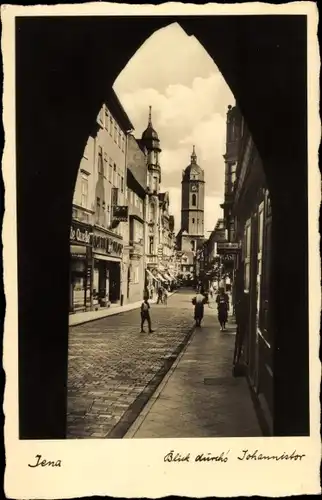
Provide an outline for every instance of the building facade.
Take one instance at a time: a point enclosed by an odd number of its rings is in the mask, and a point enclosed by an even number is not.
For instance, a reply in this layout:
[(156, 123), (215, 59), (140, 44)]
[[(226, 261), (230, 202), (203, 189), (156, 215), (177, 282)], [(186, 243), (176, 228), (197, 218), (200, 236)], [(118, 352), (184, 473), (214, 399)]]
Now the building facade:
[(119, 209), (126, 206), (126, 157), (128, 132), (134, 128), (113, 90), (107, 97), (93, 125), (92, 132), (87, 142), (80, 165), (74, 192), (71, 233), (70, 311), (83, 310), (104, 307), (112, 303), (123, 303), (127, 288), (127, 264), (124, 250), (128, 245), (127, 214), (123, 211), (123, 218)]
[(234, 255), (234, 276), (233, 287), (235, 299), (238, 329), (236, 339), (235, 366), (244, 367), (251, 386), (262, 408), (268, 427), (272, 429), (273, 401), (273, 381), (274, 371), (272, 350), (274, 341), (274, 333), (271, 327), (272, 311), (270, 305), (270, 293), (271, 239), (272, 217), (270, 196), (261, 160), (251, 135), (238, 107), (238, 106), (228, 108), (227, 119), (227, 149), (225, 157), (226, 169), (225, 201), (223, 205), (225, 222), (231, 250), (227, 249), (223, 254)]
[(152, 110), (150, 105), (149, 112), (148, 125), (141, 138), (138, 142), (141, 149), (146, 155), (147, 172), (146, 181), (147, 188), (146, 189), (147, 194), (145, 206), (146, 212), (145, 254), (146, 270), (146, 287), (149, 297), (153, 298), (160, 286), (171, 283), (173, 277), (169, 273), (170, 258), (174, 252), (174, 244), (173, 231), (174, 222), (169, 213), (169, 193), (160, 193), (161, 175), (160, 155), (161, 150), (159, 137), (152, 124)]
[(147, 158), (145, 153), (140, 147), (134, 136), (130, 134), (128, 138), (127, 169), (127, 199), (129, 210), (129, 223), (128, 227), (129, 233), (129, 259), (127, 289), (127, 302), (136, 302), (142, 300), (146, 286), (146, 267), (145, 254), (147, 227), (146, 217), (147, 207)]
[(197, 280), (202, 283), (205, 290), (209, 289), (211, 285), (217, 289), (228, 281), (228, 272), (226, 259), (218, 254), (218, 245), (227, 242), (227, 232), (225, 228), (225, 224), (224, 219), (219, 219), (214, 229), (210, 234), (208, 239), (200, 242), (199, 246), (197, 249), (195, 263)]
[(182, 257), (181, 272), (184, 280), (188, 279), (192, 280), (196, 277), (194, 276), (195, 256), (199, 242), (204, 240), (204, 205), (205, 189), (204, 172), (197, 162), (197, 156), (195, 150), (194, 145), (190, 163), (185, 169), (182, 176), (181, 215), (181, 228), (177, 236), (177, 249), (182, 252)]

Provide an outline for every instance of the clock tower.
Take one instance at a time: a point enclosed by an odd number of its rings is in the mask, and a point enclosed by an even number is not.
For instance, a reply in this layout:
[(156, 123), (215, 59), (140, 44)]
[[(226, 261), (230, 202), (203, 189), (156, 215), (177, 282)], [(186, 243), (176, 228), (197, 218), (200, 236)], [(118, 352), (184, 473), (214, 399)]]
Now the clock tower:
[(191, 155), (191, 163), (184, 169), (182, 177), (181, 218), (181, 225), (179, 246), (182, 251), (190, 251), (195, 252), (197, 248), (197, 240), (204, 240), (204, 205), (205, 189), (204, 172), (197, 162), (197, 156), (195, 150), (195, 145)]

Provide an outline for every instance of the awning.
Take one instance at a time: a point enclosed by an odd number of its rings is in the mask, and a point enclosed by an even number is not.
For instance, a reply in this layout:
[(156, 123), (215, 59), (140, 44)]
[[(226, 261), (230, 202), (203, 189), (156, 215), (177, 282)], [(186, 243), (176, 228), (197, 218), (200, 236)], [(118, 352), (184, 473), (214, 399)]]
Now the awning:
[(120, 263), (121, 262), (121, 258), (116, 257), (108, 255), (98, 254), (99, 253), (94, 253), (93, 256), (95, 260), (100, 260), (107, 261), (116, 262)]
[(147, 268), (146, 270), (149, 276), (153, 279), (157, 281), (157, 279)]
[(166, 281), (160, 273), (157, 273), (158, 278), (162, 281), (165, 282)]

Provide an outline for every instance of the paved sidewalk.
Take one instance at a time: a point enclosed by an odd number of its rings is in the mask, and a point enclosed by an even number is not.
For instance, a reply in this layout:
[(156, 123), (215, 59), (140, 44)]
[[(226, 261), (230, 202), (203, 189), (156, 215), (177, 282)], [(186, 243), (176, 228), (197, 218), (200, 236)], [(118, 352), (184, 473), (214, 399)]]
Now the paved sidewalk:
[(228, 324), (227, 332), (221, 332), (216, 316), (216, 311), (206, 305), (204, 322), (200, 329), (196, 329), (188, 344), (135, 422), (126, 434), (124, 438), (173, 438), (196, 437), (253, 437), (262, 435), (253, 405), (250, 392), (245, 378), (232, 378), (232, 364), (235, 336), (235, 324)]
[(140, 332), (140, 314), (138, 310), (130, 311), (71, 327), (69, 331), (68, 386), (67, 438), (122, 438), (135, 420), (170, 368), (192, 334), (194, 324), (191, 300), (193, 295), (191, 291), (179, 291), (168, 300), (168, 305), (152, 305), (151, 310), (152, 326), (155, 331), (149, 335), (146, 328), (145, 334)]
[[(93, 321), (125, 312), (134, 310), (140, 308), (142, 303), (143, 299), (137, 302), (126, 304), (122, 306), (118, 304), (111, 304), (111, 306), (107, 308), (96, 310), (98, 311), (83, 311), (72, 314), (70, 314), (69, 319), (69, 326), (74, 326)], [(148, 301), (151, 305), (157, 302), (157, 298)], [(175, 291), (168, 294), (168, 298), (169, 298), (177, 291)]]

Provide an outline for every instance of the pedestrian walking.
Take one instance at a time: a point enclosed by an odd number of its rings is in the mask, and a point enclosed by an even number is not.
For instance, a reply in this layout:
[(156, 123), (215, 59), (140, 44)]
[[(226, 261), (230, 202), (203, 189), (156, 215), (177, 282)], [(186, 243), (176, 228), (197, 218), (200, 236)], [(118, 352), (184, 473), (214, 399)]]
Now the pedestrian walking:
[(192, 299), (192, 302), (195, 307), (194, 308), (194, 318), (196, 323), (196, 327), (200, 327), (201, 326), (201, 322), (203, 318), (204, 314), (204, 305), (206, 301), (206, 299), (204, 295), (198, 291), (197, 295)]
[(166, 305), (167, 305), (168, 291), (165, 287), (163, 293), (163, 304)]
[(226, 327), (226, 323), (228, 319), (229, 302), (229, 298), (227, 292), (226, 294), (224, 288), (220, 288), (216, 299), (218, 315), (218, 319), (221, 327), (219, 330), (224, 331)]
[(161, 301), (162, 304), (163, 296), (163, 288), (160, 286), (158, 289), (158, 293), (157, 291), (158, 295), (157, 303), (158, 305)]
[(149, 333), (153, 333), (154, 329), (153, 331), (151, 325), (150, 311), (149, 313), (150, 307), (149, 303), (147, 299), (145, 299), (141, 305), (141, 333), (144, 333), (144, 325), (145, 321), (147, 321), (149, 330)]

